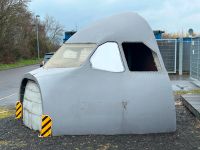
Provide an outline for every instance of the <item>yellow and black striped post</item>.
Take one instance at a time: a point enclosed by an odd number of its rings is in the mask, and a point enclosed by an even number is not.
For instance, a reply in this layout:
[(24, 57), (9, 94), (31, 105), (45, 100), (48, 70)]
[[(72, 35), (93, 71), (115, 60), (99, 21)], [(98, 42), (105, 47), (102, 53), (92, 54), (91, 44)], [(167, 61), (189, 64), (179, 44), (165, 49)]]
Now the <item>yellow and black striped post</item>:
[(20, 119), (22, 116), (22, 105), (20, 101), (17, 101), (16, 104), (16, 119)]
[(48, 137), (52, 135), (52, 119), (47, 115), (42, 115), (42, 125), (39, 137)]

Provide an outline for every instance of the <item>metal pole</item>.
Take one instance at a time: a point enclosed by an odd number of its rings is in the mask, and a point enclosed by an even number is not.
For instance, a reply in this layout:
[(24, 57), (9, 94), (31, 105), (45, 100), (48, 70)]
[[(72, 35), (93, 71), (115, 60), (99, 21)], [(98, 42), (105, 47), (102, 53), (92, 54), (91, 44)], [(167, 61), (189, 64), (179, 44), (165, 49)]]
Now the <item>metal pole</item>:
[(192, 38), (190, 48), (190, 79), (193, 75), (192, 76), (192, 71), (193, 67), (192, 69), (193, 57), (193, 53), (194, 49), (193, 51), (194, 45), (194, 40)]
[(199, 64), (200, 58), (200, 44), (199, 40), (197, 41), (198, 47), (198, 55), (197, 59), (198, 57), (197, 62), (197, 79), (200, 80), (200, 74), (199, 72), (200, 68), (199, 66), (200, 62)]
[(174, 73), (178, 72), (177, 71), (177, 65), (176, 67), (177, 63), (176, 60), (177, 62), (177, 44), (178, 42), (176, 38), (175, 43), (175, 61), (174, 65), (175, 69), (174, 67)]
[(179, 40), (179, 75), (182, 75), (182, 71), (183, 61), (183, 39), (182, 36)]
[(37, 48), (38, 56), (38, 60), (40, 58), (40, 54), (39, 43), (39, 27), (38, 18), (41, 16), (37, 15), (36, 16), (37, 25), (36, 26), (37, 30), (36, 28), (37, 36)]

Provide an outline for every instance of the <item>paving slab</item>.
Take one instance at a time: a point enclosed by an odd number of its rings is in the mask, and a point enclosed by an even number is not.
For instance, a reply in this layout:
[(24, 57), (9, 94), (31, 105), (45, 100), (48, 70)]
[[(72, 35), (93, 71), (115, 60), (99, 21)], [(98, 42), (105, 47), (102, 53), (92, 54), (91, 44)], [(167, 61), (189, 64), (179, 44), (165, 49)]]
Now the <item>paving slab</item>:
[(183, 103), (186, 107), (187, 108), (189, 109), (191, 113), (193, 113), (200, 121), (200, 94), (185, 94), (187, 95), (182, 95), (181, 98), (183, 102)]
[(175, 91), (187, 91), (199, 89), (199, 86), (196, 86), (198, 85), (193, 82), (195, 81), (191, 79), (189, 75), (181, 75), (183, 76), (175, 75), (169, 75), (171, 82), (172, 86), (172, 90)]

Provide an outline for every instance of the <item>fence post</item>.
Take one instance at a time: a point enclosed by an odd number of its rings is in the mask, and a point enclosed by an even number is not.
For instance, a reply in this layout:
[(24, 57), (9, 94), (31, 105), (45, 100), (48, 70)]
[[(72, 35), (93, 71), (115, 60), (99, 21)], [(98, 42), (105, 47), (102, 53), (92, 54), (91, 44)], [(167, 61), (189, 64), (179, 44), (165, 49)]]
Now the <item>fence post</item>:
[(197, 42), (198, 48), (197, 47), (198, 51), (197, 65), (197, 79), (200, 80), (200, 71), (199, 73), (200, 69), (200, 65), (199, 67), (200, 63), (200, 40), (198, 38)]
[(193, 66), (192, 68), (193, 58), (194, 44), (194, 39), (191, 40), (190, 53), (190, 78), (193, 77), (192, 72)]
[(182, 75), (183, 61), (183, 40), (182, 36), (179, 40), (179, 75)]

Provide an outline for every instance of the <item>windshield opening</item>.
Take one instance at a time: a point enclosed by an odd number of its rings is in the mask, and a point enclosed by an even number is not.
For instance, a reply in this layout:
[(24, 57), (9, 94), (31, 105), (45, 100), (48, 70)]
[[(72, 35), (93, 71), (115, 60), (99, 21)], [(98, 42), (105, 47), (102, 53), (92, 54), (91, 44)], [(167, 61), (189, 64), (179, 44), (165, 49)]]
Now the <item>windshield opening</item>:
[(44, 66), (44, 68), (67, 68), (78, 67), (83, 64), (86, 60), (88, 56), (89, 56), (96, 46), (96, 44), (63, 44), (58, 50), (52, 57)]

